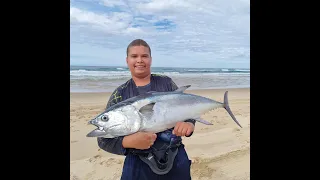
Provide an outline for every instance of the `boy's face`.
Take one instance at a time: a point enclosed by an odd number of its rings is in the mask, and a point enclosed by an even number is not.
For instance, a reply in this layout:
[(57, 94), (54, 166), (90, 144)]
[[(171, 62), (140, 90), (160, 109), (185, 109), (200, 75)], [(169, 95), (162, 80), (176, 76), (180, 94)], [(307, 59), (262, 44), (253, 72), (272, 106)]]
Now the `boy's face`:
[(150, 68), (151, 66), (152, 59), (148, 48), (144, 46), (133, 46), (129, 48), (128, 55), (126, 59), (128, 67), (130, 70), (133, 76), (140, 77), (144, 77), (150, 74), (151, 72)]

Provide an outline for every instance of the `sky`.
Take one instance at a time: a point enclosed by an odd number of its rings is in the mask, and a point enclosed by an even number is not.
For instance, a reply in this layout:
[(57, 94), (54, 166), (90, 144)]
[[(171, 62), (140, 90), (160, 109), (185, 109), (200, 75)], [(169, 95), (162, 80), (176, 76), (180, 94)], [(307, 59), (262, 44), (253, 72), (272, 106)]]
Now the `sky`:
[(138, 38), (146, 41), (151, 46), (152, 64), (153, 67), (190, 67), (195, 68), (199, 67), (214, 68), (250, 68), (250, 0), (70, 0), (70, 65), (117, 66), (126, 66), (126, 48), (131, 41)]

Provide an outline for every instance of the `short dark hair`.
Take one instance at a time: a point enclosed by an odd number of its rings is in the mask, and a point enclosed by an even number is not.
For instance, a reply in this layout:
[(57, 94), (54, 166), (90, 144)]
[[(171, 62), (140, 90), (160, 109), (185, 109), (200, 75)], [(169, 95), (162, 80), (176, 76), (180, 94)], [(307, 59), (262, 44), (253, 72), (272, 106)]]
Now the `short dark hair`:
[(144, 46), (148, 48), (149, 49), (150, 57), (151, 55), (151, 49), (147, 42), (141, 39), (136, 39), (134, 40), (128, 45), (127, 50), (127, 55), (128, 57), (129, 48), (133, 46)]

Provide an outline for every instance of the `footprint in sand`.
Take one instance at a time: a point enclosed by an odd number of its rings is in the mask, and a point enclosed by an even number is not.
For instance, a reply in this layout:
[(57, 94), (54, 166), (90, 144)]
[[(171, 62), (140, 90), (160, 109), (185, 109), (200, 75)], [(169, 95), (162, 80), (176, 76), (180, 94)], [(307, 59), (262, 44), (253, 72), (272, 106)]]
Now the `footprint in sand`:
[(100, 165), (103, 165), (107, 167), (111, 166), (115, 164), (121, 164), (122, 162), (123, 161), (119, 160), (113, 158), (109, 158), (108, 160), (100, 162)]
[(208, 127), (203, 127), (205, 128), (201, 128), (201, 130), (208, 130), (210, 128)]
[(89, 163), (90, 161), (91, 163), (96, 162), (96, 160), (101, 158), (101, 155), (96, 155), (88, 159)]
[(240, 130), (240, 128), (235, 128), (234, 127), (233, 132), (239, 132)]
[(193, 178), (198, 179), (204, 180), (205, 179), (212, 179), (212, 175), (217, 171), (209, 166), (210, 161), (206, 161), (198, 157), (191, 159), (192, 162), (191, 167), (191, 174)]
[(94, 169), (93, 171), (87, 174), (85, 178), (86, 179), (95, 179), (93, 178), (96, 173), (96, 172)]
[(70, 175), (70, 180), (80, 180), (80, 178), (78, 176), (71, 174)]

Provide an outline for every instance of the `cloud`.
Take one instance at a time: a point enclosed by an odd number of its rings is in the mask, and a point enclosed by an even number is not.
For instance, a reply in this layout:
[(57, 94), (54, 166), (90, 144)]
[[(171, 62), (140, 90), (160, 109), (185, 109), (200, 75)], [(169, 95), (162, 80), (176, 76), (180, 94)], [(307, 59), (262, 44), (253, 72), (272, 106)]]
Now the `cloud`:
[(84, 10), (79, 9), (71, 6), (70, 11), (70, 16), (71, 28), (75, 29), (80, 28), (78, 29), (85, 28), (89, 31), (91, 30), (100, 31), (108, 34), (112, 34), (135, 33), (139, 33), (143, 32), (138, 28), (130, 26), (130, 21), (132, 21), (132, 17), (130, 14), (122, 12), (112, 12), (103, 14), (99, 14), (92, 12)]
[[(88, 59), (86, 64), (99, 64), (108, 65), (112, 59), (120, 56), (116, 53), (122, 52), (121, 56), (125, 55), (125, 48), (134, 38), (141, 38), (146, 40), (152, 48), (154, 61), (153, 65), (166, 66), (190, 66), (195, 65), (201, 67), (215, 67), (220, 66), (235, 67), (249, 67), (250, 59), (250, 2), (246, 0), (144, 0), (102, 0), (82, 1), (72, 0), (70, 4), (70, 14), (71, 46), (78, 47), (82, 44), (87, 49), (82, 49), (85, 57), (89, 57), (91, 53), (97, 48), (104, 49), (111, 54), (106, 54), (100, 53), (99, 57)], [(75, 65), (80, 56), (74, 55), (75, 48), (72, 47), (71, 56)], [(80, 62), (85, 62), (84, 58)], [(119, 61), (124, 61), (124, 59), (119, 59)]]
[(146, 3), (137, 5), (137, 8), (143, 13), (151, 13), (149, 14), (158, 13), (171, 13), (182, 12), (182, 10), (184, 10), (192, 8), (192, 4), (186, 1), (172, 0), (156, 0)]
[(125, 6), (127, 5), (123, 2), (125, 1), (117, 0), (102, 0), (101, 3), (102, 4), (105, 6), (110, 7), (121, 6)]

